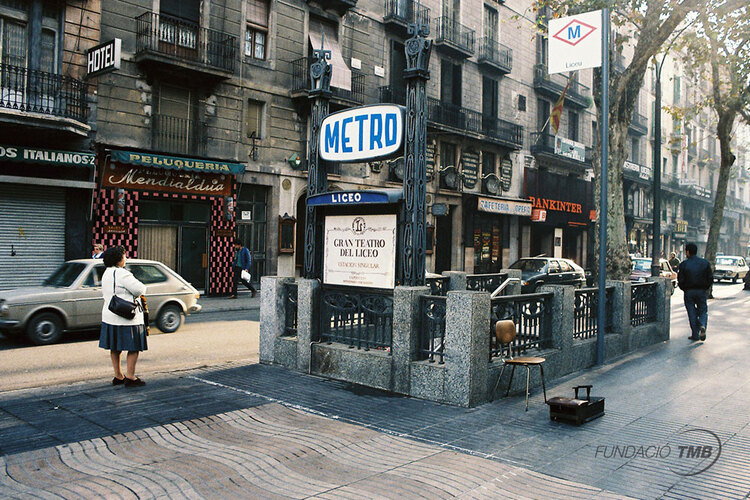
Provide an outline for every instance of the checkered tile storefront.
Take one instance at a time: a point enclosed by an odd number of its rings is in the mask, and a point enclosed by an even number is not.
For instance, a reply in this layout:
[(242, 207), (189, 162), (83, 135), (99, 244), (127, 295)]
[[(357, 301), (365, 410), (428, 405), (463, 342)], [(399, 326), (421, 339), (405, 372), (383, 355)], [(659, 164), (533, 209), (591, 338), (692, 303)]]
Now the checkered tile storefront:
[[(126, 250), (129, 257), (137, 259), (138, 217), (138, 206), (139, 192), (123, 190), (118, 201), (118, 190), (110, 189), (97, 189), (94, 206), (93, 235), (92, 245), (100, 242), (107, 248), (121, 244)], [(118, 207), (121, 212), (118, 216)]]
[[(225, 203), (223, 198), (212, 198), (211, 215), (211, 227), (210, 250), (211, 261), (210, 276), (211, 287), (214, 295), (224, 295), (232, 293), (233, 277), (233, 264), (235, 253), (233, 245), (233, 240), (236, 233), (235, 212), (230, 220), (226, 219)], [(237, 207), (236, 192), (236, 186), (233, 182), (233, 196), (234, 200), (233, 207)], [(220, 236), (216, 233), (229, 234), (234, 236)]]

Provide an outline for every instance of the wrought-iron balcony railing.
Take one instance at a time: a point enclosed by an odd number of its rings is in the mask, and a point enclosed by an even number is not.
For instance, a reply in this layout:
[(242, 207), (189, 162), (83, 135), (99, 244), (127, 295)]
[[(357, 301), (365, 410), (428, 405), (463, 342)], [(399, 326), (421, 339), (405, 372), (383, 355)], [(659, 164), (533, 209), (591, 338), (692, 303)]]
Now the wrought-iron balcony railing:
[(5, 64), (0, 64), (0, 108), (23, 112), (69, 118), (85, 124), (87, 118), (86, 83), (71, 77), (37, 70), (31, 70), (21, 67)]
[(383, 20), (385, 24), (392, 23), (403, 28), (410, 24), (415, 23), (419, 20), (423, 24), (429, 26), (430, 16), (430, 9), (413, 0), (385, 0), (385, 12)]
[(193, 66), (231, 75), (234, 69), (237, 40), (235, 36), (216, 30), (202, 27), (197, 24), (175, 17), (151, 12), (146, 12), (136, 18), (136, 58), (141, 60), (151, 55), (163, 57)]
[[(539, 92), (553, 99), (558, 99), (568, 83), (568, 79), (564, 76), (557, 74), (549, 75), (546, 64), (537, 64), (534, 68), (534, 88)], [(583, 108), (588, 107), (591, 103), (591, 93), (589, 87), (576, 80), (571, 81), (566, 94), (565, 105)]]
[[(363, 104), (365, 95), (365, 74), (357, 71), (352, 71), (350, 90), (331, 86), (332, 98), (354, 104)], [(311, 87), (310, 72), (309, 68), (313, 60), (311, 57), (303, 57), (292, 62), (293, 77), (292, 80), (292, 93), (305, 93), (309, 91)]]
[(475, 31), (463, 25), (451, 17), (447, 16), (443, 16), (436, 19), (436, 24), (435, 37), (434, 41), (436, 45), (445, 47), (450, 49), (457, 54), (468, 57), (474, 54), (475, 50)]
[(579, 164), (591, 164), (592, 158), (593, 148), (584, 145), (584, 161), (582, 162), (572, 157), (556, 153), (555, 146), (555, 136), (547, 132), (535, 132), (531, 134), (531, 143), (530, 152), (534, 155), (540, 154), (549, 155), (553, 155), (557, 159), (568, 159)]
[(496, 69), (504, 73), (510, 73), (512, 69), (513, 59), (513, 54), (511, 49), (489, 37), (484, 37), (479, 40), (479, 52), (478, 63), (487, 65)]
[(646, 116), (636, 110), (634, 111), (632, 119), (629, 127), (630, 131), (638, 135), (646, 135), (648, 132), (648, 124)]
[(193, 120), (155, 113), (152, 117), (152, 148), (161, 152), (192, 156), (204, 156), (206, 152), (206, 146), (205, 123)]

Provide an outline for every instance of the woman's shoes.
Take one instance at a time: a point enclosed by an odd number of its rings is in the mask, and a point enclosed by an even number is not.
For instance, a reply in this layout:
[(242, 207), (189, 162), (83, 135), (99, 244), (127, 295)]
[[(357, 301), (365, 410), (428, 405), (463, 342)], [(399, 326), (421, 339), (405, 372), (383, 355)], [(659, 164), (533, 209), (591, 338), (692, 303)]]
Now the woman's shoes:
[(125, 378), (119, 379), (115, 377), (114, 377), (112, 381), (112, 385), (114, 386), (121, 385), (125, 383)]
[(132, 379), (125, 377), (124, 379), (124, 383), (125, 387), (136, 387), (145, 386), (147, 382), (145, 382), (139, 378), (133, 379)]

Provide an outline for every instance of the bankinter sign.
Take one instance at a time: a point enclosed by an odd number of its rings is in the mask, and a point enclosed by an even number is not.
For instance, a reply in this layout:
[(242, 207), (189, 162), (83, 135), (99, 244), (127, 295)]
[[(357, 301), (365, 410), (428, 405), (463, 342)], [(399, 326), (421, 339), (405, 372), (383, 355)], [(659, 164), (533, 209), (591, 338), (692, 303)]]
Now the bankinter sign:
[(322, 160), (341, 162), (356, 162), (397, 156), (403, 147), (404, 129), (404, 108), (400, 106), (391, 104), (381, 104), (355, 108), (332, 114), (326, 117), (323, 121), (320, 132), (319, 146), (320, 156)]

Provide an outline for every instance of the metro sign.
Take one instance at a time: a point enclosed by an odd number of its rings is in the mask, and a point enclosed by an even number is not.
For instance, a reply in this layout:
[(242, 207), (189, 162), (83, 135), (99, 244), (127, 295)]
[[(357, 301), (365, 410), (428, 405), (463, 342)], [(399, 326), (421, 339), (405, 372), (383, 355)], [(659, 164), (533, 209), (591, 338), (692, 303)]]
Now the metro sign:
[(358, 162), (399, 156), (403, 148), (405, 111), (403, 107), (393, 104), (378, 104), (376, 105), (357, 107), (329, 115), (322, 122), (320, 131), (319, 144), (320, 159), (337, 162)]
[(557, 32), (553, 37), (565, 43), (575, 46), (594, 32), (597, 28), (588, 24), (579, 21), (575, 19), (568, 23), (565, 27)]

